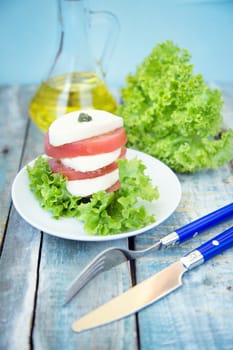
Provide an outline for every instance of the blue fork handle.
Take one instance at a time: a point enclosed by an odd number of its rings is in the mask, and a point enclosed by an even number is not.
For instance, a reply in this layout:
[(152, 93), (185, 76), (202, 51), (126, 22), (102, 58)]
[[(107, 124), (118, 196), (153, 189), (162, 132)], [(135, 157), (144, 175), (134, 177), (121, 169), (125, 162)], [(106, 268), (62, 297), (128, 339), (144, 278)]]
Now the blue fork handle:
[(210, 240), (204, 243), (195, 250), (197, 250), (202, 254), (204, 261), (204, 262), (221, 253), (225, 250), (233, 246), (233, 226), (231, 227), (220, 234), (216, 236)]
[(176, 229), (175, 233), (176, 232), (178, 236), (178, 242), (181, 243), (195, 236), (201, 232), (207, 229), (216, 225), (222, 221), (229, 218), (233, 215), (233, 202), (221, 208), (202, 217), (180, 228)]

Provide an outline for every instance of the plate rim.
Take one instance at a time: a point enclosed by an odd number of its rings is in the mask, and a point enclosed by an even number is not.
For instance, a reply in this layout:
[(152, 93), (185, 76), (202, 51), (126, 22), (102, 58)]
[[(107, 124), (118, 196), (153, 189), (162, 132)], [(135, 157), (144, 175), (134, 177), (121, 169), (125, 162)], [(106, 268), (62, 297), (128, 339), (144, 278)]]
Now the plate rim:
[[(150, 230), (158, 226), (172, 215), (177, 208), (180, 202), (182, 194), (182, 189), (181, 184), (176, 174), (164, 163), (158, 159), (146, 153), (133, 149), (127, 148), (127, 157), (132, 158), (138, 156), (143, 161), (141, 158), (146, 158), (153, 161), (158, 163), (162, 167), (172, 176), (174, 181), (176, 182), (177, 188), (176, 188), (178, 195), (176, 199), (176, 203), (172, 209), (168, 212), (166, 216), (150, 224), (139, 229), (105, 236), (97, 235), (90, 235), (86, 234), (83, 229), (83, 234), (78, 234), (77, 232), (77, 237), (74, 237), (74, 234), (53, 232), (50, 230), (46, 230), (46, 225), (41, 225), (33, 224), (33, 220), (28, 220), (28, 216), (21, 209), (20, 205), (16, 199), (17, 187), (19, 184), (19, 180), (26, 175), (26, 167), (33, 164), (38, 157), (38, 156), (24, 166), (22, 168), (16, 175), (13, 181), (11, 191), (11, 195), (14, 206), (19, 215), (29, 224), (33, 227), (43, 232), (56, 237), (66, 239), (80, 241), (90, 241), (94, 242), (107, 241), (121, 239), (139, 235), (140, 234)], [(33, 201), (36, 206), (40, 205), (39, 206), (40, 211), (42, 210), (45, 215), (46, 212), (50, 219), (59, 222), (55, 219), (51, 217), (53, 216), (47, 211), (42, 208), (30, 189), (29, 190), (29, 186), (25, 186), (25, 190), (33, 196)], [(59, 221), (78, 221), (79, 225), (83, 226), (83, 223), (74, 218), (63, 218)]]

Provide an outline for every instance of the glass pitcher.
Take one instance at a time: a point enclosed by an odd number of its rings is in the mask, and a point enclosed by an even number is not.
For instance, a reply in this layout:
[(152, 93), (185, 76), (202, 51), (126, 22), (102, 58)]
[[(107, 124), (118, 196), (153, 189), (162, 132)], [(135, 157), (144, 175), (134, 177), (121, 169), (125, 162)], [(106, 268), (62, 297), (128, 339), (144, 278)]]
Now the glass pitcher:
[[(116, 101), (108, 89), (105, 82), (106, 70), (107, 64), (111, 55), (119, 30), (119, 24), (116, 16), (109, 12), (105, 11), (98, 12), (90, 11), (86, 5), (86, 0), (58, 0), (58, 7), (59, 19), (61, 30), (60, 42), (58, 50), (47, 78), (40, 85), (29, 105), (29, 114), (31, 118), (42, 131), (46, 132), (49, 126), (54, 120), (60, 116), (75, 110), (84, 109), (102, 109), (110, 112), (114, 112), (116, 108)], [(94, 50), (95, 36), (94, 28), (101, 25), (105, 28), (105, 42), (101, 44), (102, 51), (98, 59)]]

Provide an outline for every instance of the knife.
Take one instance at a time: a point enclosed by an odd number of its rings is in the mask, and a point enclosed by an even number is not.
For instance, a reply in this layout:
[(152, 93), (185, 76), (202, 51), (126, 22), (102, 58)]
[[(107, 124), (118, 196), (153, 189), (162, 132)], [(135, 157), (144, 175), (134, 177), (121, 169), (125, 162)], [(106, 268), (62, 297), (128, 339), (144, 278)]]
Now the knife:
[[(222, 221), (229, 218), (233, 215), (233, 202), (193, 221), (179, 228), (160, 239), (150, 247), (149, 246), (148, 251), (151, 250), (159, 249), (162, 247), (166, 247), (185, 242), (190, 239), (207, 229), (216, 225)], [(105, 251), (103, 251), (92, 261), (88, 264), (78, 276), (73, 280), (68, 289), (66, 293), (65, 304), (66, 304), (87, 284), (89, 280), (85, 278), (89, 267), (93, 265), (94, 261), (98, 259), (100, 255), (104, 255)], [(127, 260), (124, 258), (122, 259), (113, 259), (110, 263), (108, 269), (105, 265), (105, 268), (96, 270), (96, 275), (113, 267)], [(114, 250), (114, 246), (113, 248), (108, 248), (106, 251)]]
[(184, 273), (205, 262), (216, 255), (233, 246), (233, 226), (203, 244), (160, 272), (150, 277), (142, 282), (131, 288), (127, 291), (111, 300), (73, 323), (72, 327), (73, 331), (78, 332), (90, 329), (98, 326), (107, 324), (111, 322), (132, 314), (146, 307), (170, 293), (182, 285), (182, 277)]

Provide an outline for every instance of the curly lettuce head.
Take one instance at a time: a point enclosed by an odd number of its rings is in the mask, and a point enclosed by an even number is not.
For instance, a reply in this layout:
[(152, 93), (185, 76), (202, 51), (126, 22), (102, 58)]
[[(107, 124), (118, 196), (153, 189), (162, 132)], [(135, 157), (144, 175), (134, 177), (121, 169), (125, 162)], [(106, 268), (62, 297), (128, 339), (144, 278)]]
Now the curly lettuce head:
[(168, 41), (156, 46), (152, 51), (137, 68), (134, 75), (130, 74), (126, 79), (126, 85), (122, 90), (123, 104), (118, 107), (118, 114), (124, 118), (124, 124), (127, 131), (128, 141), (128, 146), (141, 150), (163, 161), (174, 170), (181, 173), (198, 171), (207, 168), (215, 168), (230, 160), (232, 156), (233, 136), (233, 130), (222, 131), (223, 119), (221, 112), (223, 102), (221, 92), (216, 89), (211, 90), (204, 81), (203, 76), (199, 74), (193, 75), (193, 66), (190, 62), (191, 57), (187, 50), (181, 49), (172, 42)]

